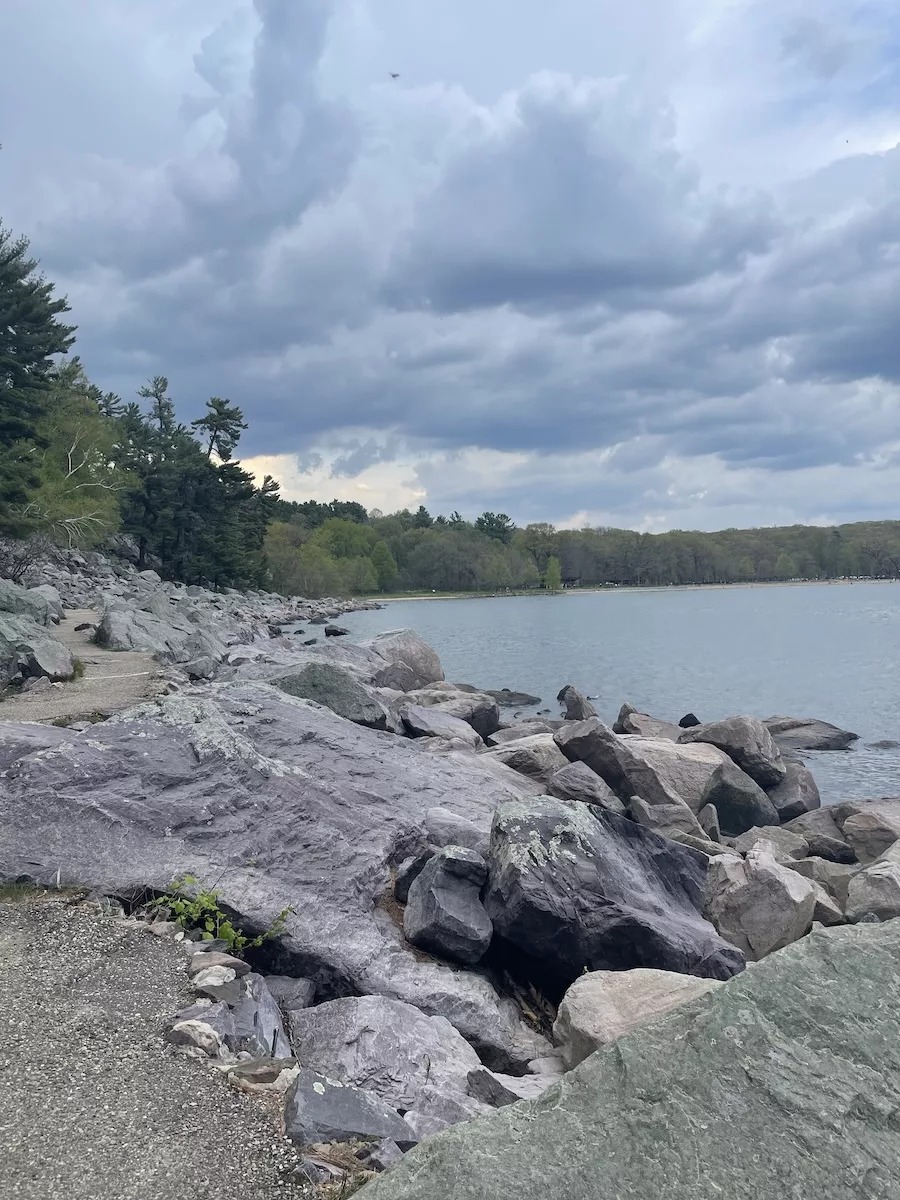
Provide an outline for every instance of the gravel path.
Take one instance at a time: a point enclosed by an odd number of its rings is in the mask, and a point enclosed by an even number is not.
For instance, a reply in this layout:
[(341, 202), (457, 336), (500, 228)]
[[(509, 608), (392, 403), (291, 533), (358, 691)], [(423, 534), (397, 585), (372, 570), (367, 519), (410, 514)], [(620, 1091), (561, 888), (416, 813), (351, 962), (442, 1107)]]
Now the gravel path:
[(91, 630), (76, 632), (76, 626), (88, 623), (95, 625), (99, 620), (99, 614), (91, 610), (71, 610), (57, 628), (51, 627), (47, 632), (67, 646), (84, 664), (84, 677), (38, 693), (11, 696), (0, 704), (0, 718), (13, 721), (42, 722), (64, 719), (74, 720), (88, 718), (96, 714), (108, 715), (125, 709), (161, 691), (164, 686), (159, 665), (151, 655), (138, 652), (121, 652), (106, 650), (91, 642)]
[(0, 1194), (7, 1200), (272, 1200), (304, 1194), (289, 1179), (298, 1157), (259, 1102), (233, 1090), (226, 1081), (199, 1062), (177, 1054), (162, 1041), (164, 1021), (190, 1001), (183, 953), (177, 945), (68, 901), (57, 897), (0, 902)]

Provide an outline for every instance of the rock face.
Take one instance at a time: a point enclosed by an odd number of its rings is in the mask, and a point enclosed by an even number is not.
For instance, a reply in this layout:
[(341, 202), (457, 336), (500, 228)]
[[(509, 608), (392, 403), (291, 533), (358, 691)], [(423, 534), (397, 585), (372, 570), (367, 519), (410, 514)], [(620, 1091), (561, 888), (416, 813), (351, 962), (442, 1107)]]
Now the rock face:
[(777, 786), (785, 777), (786, 767), (767, 727), (756, 718), (745, 716), (735, 716), (722, 721), (704, 724), (682, 731), (679, 740), (682, 744), (704, 742), (715, 746), (722, 750), (748, 775), (763, 788)]
[(836, 751), (848, 749), (858, 739), (858, 735), (841, 729), (822, 720), (779, 716), (764, 719), (764, 723), (780, 748), (784, 750), (801, 751), (807, 750), (828, 751)]
[(648, 805), (638, 797), (633, 797), (629, 805), (632, 818), (644, 827), (652, 830), (661, 836), (678, 841), (678, 835), (686, 834), (698, 838), (703, 838), (705, 834), (697, 819), (686, 804), (670, 804)]
[(399, 711), (400, 718), (405, 730), (410, 736), (459, 740), (475, 749), (483, 744), (480, 736), (467, 722), (436, 707), (428, 708), (417, 705), (404, 705)]
[(585, 969), (624, 969), (645, 966), (725, 979), (743, 968), (742, 954), (720, 939), (700, 914), (706, 867), (703, 856), (662, 838), (625, 819), (578, 803), (543, 797), (501, 804), (493, 820), (485, 905), (497, 933), (542, 963), (568, 984)]
[[(843, 836), (852, 847), (860, 862), (869, 863), (878, 858), (900, 838), (900, 800), (883, 800), (837, 806), (837, 817)], [(849, 809), (850, 815), (842, 818)]]
[(631, 752), (650, 765), (664, 785), (679, 796), (697, 814), (704, 805), (703, 796), (710, 777), (721, 763), (728, 761), (728, 756), (714, 746), (701, 743), (682, 745), (666, 739), (653, 739), (633, 736), (627, 738), (626, 743)]
[(475, 851), (483, 857), (488, 852), (490, 823), (487, 819), (478, 824), (454, 813), (448, 808), (435, 807), (428, 810), (425, 815), (425, 825), (429, 843), (433, 846), (439, 848), (450, 846), (464, 847)]
[(621, 732), (630, 735), (636, 735), (649, 738), (664, 738), (677, 743), (681, 731), (681, 727), (643, 713), (628, 713), (621, 721)]
[(434, 707), (469, 724), (482, 738), (487, 738), (500, 728), (499, 705), (490, 695), (456, 685), (436, 683), (416, 691), (409, 699), (417, 704), (428, 707)]
[(364, 1200), (582, 1200), (604, 1197), (677, 1200), (753, 1200), (774, 1195), (831, 1200), (894, 1200), (899, 1193), (900, 1131), (890, 1116), (900, 1105), (900, 922), (817, 932), (688, 1007), (676, 1010), (592, 1056), (541, 1099), (505, 1108), (490, 1118), (460, 1127), (411, 1151), (392, 1171), (363, 1190)]
[(302, 1144), (357, 1140), (361, 1138), (393, 1139), (401, 1146), (409, 1146), (418, 1140), (411, 1128), (392, 1107), (371, 1092), (336, 1082), (309, 1069), (302, 1069), (285, 1096), (285, 1133), (293, 1140)]
[(548, 783), (547, 788), (549, 794), (563, 800), (573, 800), (595, 805), (624, 816), (625, 807), (605, 781), (593, 771), (584, 762), (572, 762), (554, 772)]
[(783, 863), (808, 857), (810, 847), (802, 836), (788, 829), (767, 826), (754, 828), (746, 832), (734, 840), (734, 848), (744, 855), (763, 842), (774, 849), (776, 860)]
[(867, 866), (849, 880), (847, 901), (845, 910), (847, 919), (852, 922), (859, 920), (867, 914), (872, 913), (882, 921), (891, 920), (900, 916), (900, 863), (884, 862)]
[(785, 822), (821, 807), (820, 795), (812, 773), (801, 763), (787, 762), (785, 778), (776, 787), (769, 789), (768, 796), (778, 815), (780, 821)]
[(584, 762), (610, 786), (623, 801), (627, 801), (636, 794), (650, 804), (666, 804), (678, 801), (682, 797), (674, 794), (647, 760), (634, 752), (626, 739), (616, 734), (596, 717), (586, 721), (566, 725), (554, 734), (554, 741), (568, 760)]
[(494, 759), (504, 764), (513, 770), (546, 784), (558, 770), (566, 765), (567, 760), (554, 741), (557, 735), (545, 734), (536, 734), (501, 746), (487, 752), (483, 757)]
[(804, 877), (821, 886), (829, 895), (833, 896), (842, 909), (846, 905), (850, 880), (860, 869), (859, 864), (838, 864), (814, 855), (803, 859), (783, 863)]
[(650, 1021), (723, 985), (720, 981), (650, 969), (635, 969), (621, 972), (595, 972), (583, 975), (568, 989), (560, 1005), (554, 1028), (554, 1038), (561, 1047), (563, 1058), (568, 1068), (573, 1068), (595, 1051)]
[(801, 835), (807, 842), (810, 854), (837, 863), (856, 863), (856, 855), (835, 821), (832, 807), (825, 807), (808, 813), (793, 819), (786, 824), (786, 828)]
[(401, 663), (407, 666), (414, 674), (417, 688), (431, 683), (444, 680), (444, 673), (438, 655), (418, 634), (408, 629), (384, 632), (361, 644), (365, 648), (369, 649), (390, 664)]
[(335, 1000), (290, 1014), (290, 1041), (299, 1062), (337, 1082), (364, 1088), (396, 1108), (414, 1108), (427, 1085), (466, 1096), (468, 1072), (480, 1066), (479, 1057), (446, 1019), (427, 1017), (413, 1006), (382, 997), (368, 996)]
[(597, 716), (596, 709), (586, 697), (572, 685), (565, 685), (557, 695), (557, 700), (565, 709), (564, 715), (566, 720), (581, 721)]
[(757, 826), (777, 826), (779, 822), (778, 814), (770, 799), (758, 784), (730, 760), (720, 764), (711, 776), (702, 796), (703, 806), (712, 805), (717, 813), (721, 832), (732, 836), (741, 834)]
[(450, 846), (433, 856), (412, 883), (409, 890), (403, 925), (405, 935), (410, 942), (440, 958), (470, 966), (480, 960), (489, 947), (493, 931), (491, 922), (480, 900), (480, 891), (487, 878), (487, 866), (480, 854), (457, 846)]
[(288, 673), (276, 676), (270, 681), (274, 686), (290, 695), (321, 704), (345, 719), (370, 728), (383, 730), (387, 728), (387, 712), (370, 691), (345, 668), (335, 662), (318, 661), (308, 663)]
[(499, 764), (485, 764), (474, 754), (424, 755), (414, 742), (354, 725), (321, 708), (261, 683), (211, 684), (189, 696), (168, 696), (74, 734), (43, 750), (16, 758), (4, 775), (0, 845), (0, 880), (26, 876), (40, 882), (87, 883), (110, 894), (133, 894), (147, 887), (163, 890), (185, 871), (208, 883), (218, 879), (222, 902), (236, 912), (246, 928), (264, 930), (284, 907), (292, 906), (275, 971), (309, 977), (324, 994), (339, 992), (376, 993), (413, 1003), (426, 1012), (444, 1015), (485, 1053), (489, 1066), (520, 1069), (544, 1047), (523, 1022), (513, 1002), (500, 997), (486, 978), (417, 959), (375, 904), (390, 888), (390, 867), (426, 847), (425, 813), (439, 806), (487, 828), (497, 803), (530, 794), (534, 786)]
[(739, 947), (748, 958), (755, 961), (804, 937), (810, 931), (815, 904), (815, 890), (811, 883), (796, 872), (779, 864), (763, 843), (748, 853), (746, 859), (729, 855), (722, 855), (710, 861), (706, 884), (705, 913), (722, 936), (731, 944)]
[(51, 680), (65, 680), (73, 674), (74, 660), (70, 651), (60, 642), (53, 638), (43, 626), (28, 618), (0, 612), (0, 690), (18, 677), (31, 678), (45, 677)]

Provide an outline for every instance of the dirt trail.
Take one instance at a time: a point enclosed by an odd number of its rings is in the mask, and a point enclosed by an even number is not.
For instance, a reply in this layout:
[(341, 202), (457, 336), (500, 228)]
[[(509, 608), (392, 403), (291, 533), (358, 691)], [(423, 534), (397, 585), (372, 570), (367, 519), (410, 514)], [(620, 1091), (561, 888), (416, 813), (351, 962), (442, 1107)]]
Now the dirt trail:
[(0, 720), (42, 722), (85, 719), (97, 714), (105, 716), (120, 711), (161, 692), (165, 685), (159, 665), (149, 653), (108, 651), (91, 642), (92, 629), (76, 631), (77, 626), (85, 624), (97, 625), (99, 614), (91, 610), (70, 610), (58, 627), (48, 630), (56, 639), (65, 644), (84, 665), (84, 677), (35, 693), (20, 693), (0, 702)]

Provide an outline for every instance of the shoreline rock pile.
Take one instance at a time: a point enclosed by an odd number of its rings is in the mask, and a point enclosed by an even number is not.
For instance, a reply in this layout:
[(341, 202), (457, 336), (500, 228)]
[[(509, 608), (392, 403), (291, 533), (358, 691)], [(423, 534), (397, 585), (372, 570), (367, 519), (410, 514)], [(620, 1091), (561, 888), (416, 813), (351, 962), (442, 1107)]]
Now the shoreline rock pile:
[[(900, 916), (900, 798), (822, 806), (812, 775), (796, 756), (803, 748), (845, 747), (855, 736), (822, 723), (785, 717), (671, 724), (625, 706), (611, 728), (571, 685), (559, 692), (565, 716), (503, 720), (504, 694), (447, 682), (435, 651), (409, 630), (392, 631), (355, 646), (338, 636), (309, 647), (293, 636), (271, 635), (280, 598), (176, 594), (169, 584), (129, 575), (100, 623), (125, 643), (145, 637), (152, 621), (177, 630), (158, 654), (215, 658), (212, 671), (173, 675), (171, 692), (83, 730), (0, 723), (0, 879), (87, 885), (132, 906), (186, 874), (217, 886), (224, 910), (252, 936), (290, 906), (283, 933), (243, 961), (223, 953), (228, 946), (185, 940), (197, 1003), (172, 1018), (169, 1039), (228, 1071), (241, 1086), (280, 1096), (287, 1130), (299, 1143), (363, 1140), (371, 1170), (391, 1169), (399, 1188), (417, 1187), (401, 1162), (409, 1151), (429, 1170), (444, 1154), (429, 1139), (461, 1122), (473, 1144), (501, 1126), (484, 1115), (547, 1091), (592, 1113), (606, 1103), (592, 1090), (607, 1074), (605, 1046), (649, 1044), (667, 1022), (706, 1054), (701, 1015), (730, 1011), (732, 993), (767, 1012), (766, 979), (790, 989), (790, 972), (822, 958), (826, 925), (852, 958), (859, 947), (880, 945), (876, 926)], [(737, 1090), (736, 1045), (709, 1052)], [(205, 616), (174, 627), (172, 614), (202, 609)], [(469, 1176), (471, 1197), (494, 1194)], [(770, 1043), (782, 1051), (789, 1022)], [(591, 1157), (573, 1133), (574, 1153)], [(897, 937), (884, 933), (888, 959)]]

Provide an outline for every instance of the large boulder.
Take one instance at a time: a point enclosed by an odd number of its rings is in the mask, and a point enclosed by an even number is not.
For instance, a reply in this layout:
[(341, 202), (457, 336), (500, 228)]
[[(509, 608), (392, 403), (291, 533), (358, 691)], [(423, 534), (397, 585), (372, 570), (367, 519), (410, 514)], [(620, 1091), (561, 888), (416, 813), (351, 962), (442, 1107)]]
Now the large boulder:
[(302, 1145), (374, 1139), (391, 1139), (401, 1146), (413, 1145), (419, 1138), (392, 1106), (370, 1091), (347, 1085), (304, 1067), (285, 1094), (284, 1129), (287, 1136)]
[(388, 722), (386, 710), (369, 689), (346, 668), (337, 663), (328, 661), (310, 661), (288, 673), (276, 675), (270, 682), (280, 690), (292, 696), (316, 702), (349, 721), (375, 729), (386, 729)]
[(52, 600), (46, 595), (43, 588), (27, 589), (9, 580), (0, 579), (0, 612), (23, 618), (43, 626), (49, 625), (54, 616), (61, 617), (61, 605), (58, 592), (54, 589), (49, 589), (56, 594)]
[(706, 871), (705, 857), (656, 835), (625, 818), (574, 802), (541, 797), (504, 803), (498, 808), (492, 824), (488, 888), (484, 902), (496, 932), (528, 955), (542, 961), (547, 971), (567, 986), (585, 969), (625, 969), (639, 966), (673, 970), (712, 978), (727, 978), (743, 968), (743, 955), (720, 939), (700, 914)]
[(652, 830), (661, 836), (679, 841), (681, 835), (688, 835), (695, 838), (705, 838), (705, 833), (696, 817), (685, 803), (649, 805), (638, 797), (632, 797), (629, 807), (632, 818), (644, 827)]
[(497, 760), (517, 772), (544, 783), (548, 783), (556, 771), (565, 766), (568, 761), (555, 742), (553, 734), (537, 734), (529, 737), (516, 740), (486, 752), (482, 757)]
[(422, 1144), (362, 1192), (364, 1200), (596, 1200), (601, 1198), (687, 1200), (754, 1200), (775, 1195), (805, 1200), (895, 1200), (898, 1194), (900, 1128), (891, 1115), (900, 1109), (900, 922), (818, 931), (688, 1006), (677, 1009), (594, 1054), (538, 1100), (520, 1103)]
[(880, 801), (853, 802), (836, 806), (835, 816), (844, 838), (852, 847), (859, 861), (867, 864), (878, 858), (900, 838), (900, 799), (885, 799)]
[(559, 1045), (567, 1068), (573, 1068), (595, 1051), (650, 1021), (723, 985), (721, 981), (666, 971), (641, 968), (619, 972), (601, 971), (584, 974), (568, 989), (560, 1005), (554, 1028), (554, 1039)]
[(891, 920), (900, 916), (900, 862), (877, 862), (865, 867), (849, 880), (845, 914), (849, 921), (854, 922), (871, 913), (883, 921)]
[(774, 716), (763, 721), (780, 749), (790, 751), (835, 751), (848, 749), (858, 739), (859, 735), (846, 731), (826, 722), (816, 719)]
[(440, 806), (428, 810), (425, 815), (425, 826), (429, 844), (434, 847), (460, 846), (475, 851), (483, 857), (487, 854), (489, 843), (490, 819), (485, 819), (479, 822), (472, 821)]
[(762, 842), (743, 859), (736, 855), (722, 855), (710, 861), (706, 884), (704, 912), (722, 937), (742, 950), (748, 959), (755, 961), (801, 938), (811, 929), (815, 904), (815, 891), (811, 882), (792, 870), (778, 863), (771, 850)]
[(713, 745), (725, 752), (741, 769), (762, 787), (775, 787), (784, 779), (786, 772), (785, 765), (768, 729), (759, 719), (747, 716), (735, 716), (721, 721), (704, 724), (682, 731), (679, 738), (681, 744), (701, 742)]
[[(373, 638), (361, 643), (363, 647), (372, 651), (389, 664), (402, 663), (412, 671), (415, 677), (415, 686), (420, 687), (444, 679), (444, 674), (438, 654), (414, 631), (406, 629), (380, 633)], [(413, 690), (408, 687), (401, 690)]]
[(860, 869), (860, 865), (838, 863), (816, 856), (809, 856), (798, 860), (784, 860), (783, 865), (788, 866), (806, 878), (822, 887), (829, 895), (833, 896), (842, 909), (846, 904), (850, 880)]
[(474, 749), (484, 744), (482, 738), (467, 722), (444, 711), (438, 707), (428, 708), (418, 705), (405, 704), (399, 709), (399, 716), (405, 731), (412, 737), (437, 738), (460, 741)]
[(739, 835), (756, 826), (777, 826), (779, 822), (778, 814), (770, 799), (759, 785), (748, 775), (731, 761), (725, 761), (718, 766), (710, 778), (702, 796), (703, 806), (710, 805), (716, 809), (721, 832), (727, 835)]
[(807, 857), (809, 853), (809, 845), (802, 836), (790, 830), (779, 827), (766, 826), (752, 828), (733, 840), (733, 848), (745, 855), (764, 842), (772, 851), (777, 861), (786, 864)]
[(435, 854), (427, 863), (409, 887), (403, 925), (405, 935), (411, 943), (440, 958), (470, 966), (481, 959), (491, 943), (492, 924), (480, 900), (480, 892), (487, 878), (487, 866), (481, 855), (472, 850), (457, 846), (449, 846)]
[(502, 727), (485, 738), (486, 743), (492, 747), (500, 746), (519, 739), (541, 733), (553, 734), (560, 725), (560, 721), (551, 721), (540, 718), (531, 718), (514, 724)]
[(466, 1096), (468, 1072), (480, 1066), (479, 1057), (446, 1019), (427, 1016), (411, 1005), (377, 996), (341, 998), (289, 1014), (290, 1037), (296, 1059), (303, 1065), (339, 1083), (365, 1088), (398, 1109), (414, 1108), (424, 1086), (430, 1085)]
[(682, 745), (665, 738), (648, 738), (629, 736), (624, 739), (629, 750), (650, 766), (664, 786), (684, 800), (696, 814), (704, 807), (703, 795), (710, 778), (720, 764), (729, 760), (724, 752), (711, 745), (701, 743)]
[(768, 796), (778, 815), (780, 821), (786, 822), (808, 812), (818, 809), (821, 805), (820, 794), (811, 771), (801, 763), (785, 762), (786, 774), (781, 783), (768, 790)]
[(572, 721), (583, 721), (597, 716), (596, 710), (589, 700), (577, 689), (572, 685), (565, 685), (557, 695), (557, 701), (565, 708), (564, 719)]
[(513, 1001), (500, 996), (487, 978), (417, 957), (379, 904), (389, 894), (392, 867), (426, 846), (425, 813), (439, 806), (486, 828), (497, 805), (529, 794), (536, 786), (498, 763), (486, 764), (473, 754), (424, 755), (414, 742), (352, 724), (320, 707), (260, 683), (217, 684), (146, 703), (43, 750), (18, 757), (5, 771), (0, 829), (0, 881), (25, 875), (41, 883), (86, 884), (112, 894), (134, 895), (163, 889), (184, 872), (218, 887), (222, 900), (248, 930), (266, 930), (280, 910), (292, 906), (270, 970), (311, 978), (320, 994), (377, 993), (414, 1004), (428, 1014), (446, 1016), (499, 1069), (521, 1068), (546, 1045), (526, 1025)]
[(466, 722), (483, 738), (487, 738), (500, 728), (500, 716), (498, 704), (490, 695), (473, 690), (464, 689), (459, 686), (436, 683), (420, 689), (409, 696), (409, 701), (418, 705), (437, 708), (449, 715)]
[(625, 813), (625, 806), (605, 781), (583, 762), (573, 762), (567, 764), (552, 774), (547, 785), (548, 794), (564, 800), (573, 800), (596, 805), (621, 815)]
[(636, 794), (650, 804), (670, 804), (683, 798), (669, 787), (650, 763), (630, 746), (627, 739), (616, 734), (597, 718), (565, 725), (552, 736), (567, 760), (584, 762), (609, 785), (625, 803)]
[(17, 678), (47, 677), (52, 680), (59, 681), (70, 678), (74, 670), (74, 657), (67, 647), (50, 635), (47, 629), (27, 617), (9, 615), (0, 611), (0, 690)]
[(844, 836), (835, 820), (833, 807), (825, 807), (806, 813), (787, 822), (784, 828), (801, 835), (807, 842), (810, 854), (837, 863), (852, 864), (857, 861), (853, 848)]
[(622, 734), (635, 735), (650, 738), (664, 738), (677, 743), (681, 731), (680, 727), (669, 722), (641, 713), (627, 713), (621, 720), (621, 730)]

